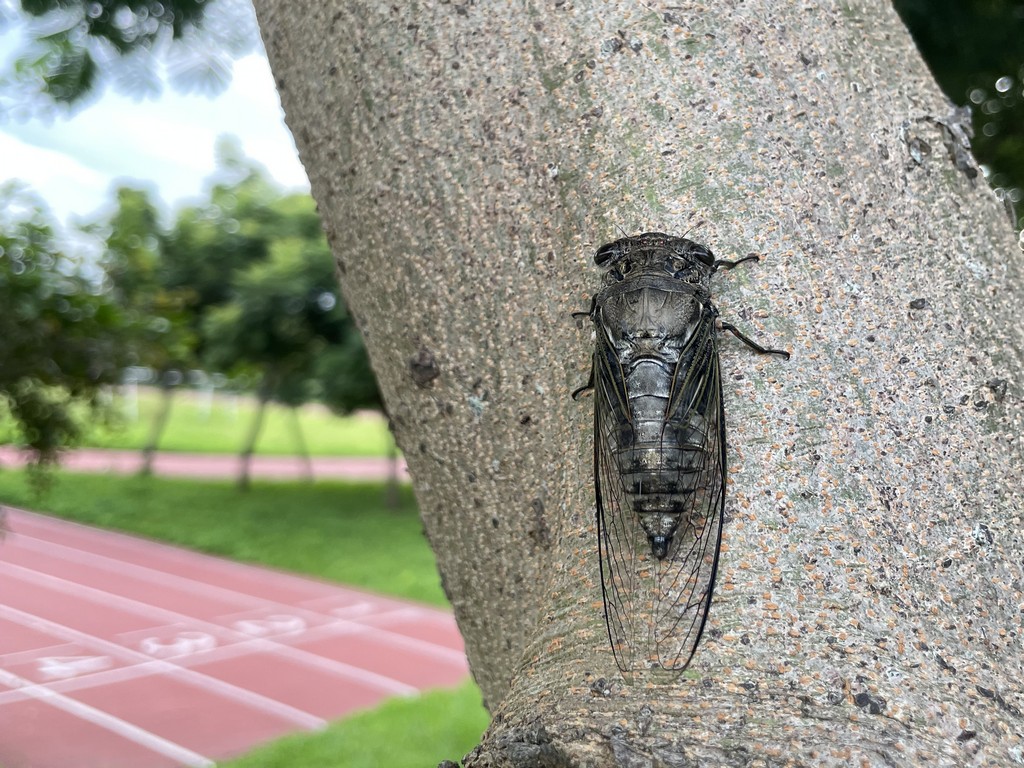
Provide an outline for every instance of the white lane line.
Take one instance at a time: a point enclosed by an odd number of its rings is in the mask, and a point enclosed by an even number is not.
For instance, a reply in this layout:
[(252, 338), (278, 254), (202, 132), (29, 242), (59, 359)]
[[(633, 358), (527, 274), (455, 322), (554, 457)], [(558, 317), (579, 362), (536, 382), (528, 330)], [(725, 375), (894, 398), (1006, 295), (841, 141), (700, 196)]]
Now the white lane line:
[[(56, 693), (69, 694), (79, 690), (85, 690), (121, 682), (125, 682), (162, 673), (158, 662), (146, 662), (128, 666), (118, 667), (100, 672), (83, 674), (66, 680), (47, 682), (46, 687)], [(17, 689), (0, 692), (0, 706), (27, 698)]]
[[(400, 633), (378, 627), (370, 627), (345, 620), (341, 620), (345, 624), (354, 624), (353, 632), (360, 634), (367, 632), (377, 638), (381, 638), (394, 645), (404, 647), (422, 654), (426, 654), (457, 663), (466, 663), (466, 657), (464, 652)], [(379, 614), (371, 620), (392, 620), (391, 615)]]
[(413, 694), (418, 691), (415, 687), (389, 677), (342, 662), (328, 659), (306, 651), (263, 638), (254, 640), (248, 635), (210, 622), (126, 597), (115, 595), (111, 593), (17, 565), (0, 561), (0, 573), (7, 571), (14, 578), (32, 582), (69, 595), (77, 595), (105, 606), (130, 610), (138, 615), (147, 617), (161, 624), (182, 625), (199, 628), (215, 636), (227, 636), (236, 641), (253, 640), (254, 647), (272, 653), (277, 653), (299, 663), (358, 681), (389, 693), (404, 694)]
[[(51, 552), (55, 549), (60, 549), (65, 559), (74, 559), (106, 570), (162, 585), (177, 588), (203, 596), (216, 594), (228, 601), (240, 601), (249, 605), (283, 612), (289, 610), (314, 616), (328, 624), (330, 635), (338, 631), (337, 619), (344, 619), (349, 630), (338, 634), (370, 634), (375, 639), (425, 655), (432, 656), (454, 663), (465, 663), (465, 652), (445, 645), (381, 627), (380, 623), (389, 622), (400, 617), (414, 621), (451, 622), (450, 615), (432, 608), (406, 605), (393, 601), (387, 602), (398, 607), (388, 609), (385, 603), (366, 601), (331, 609), (327, 611), (277, 602), (173, 574), (41, 539), (25, 534), (15, 534), (20, 546), (42, 552)], [(322, 602), (333, 598), (317, 598), (303, 603)], [(311, 627), (305, 631), (307, 635), (315, 629)]]
[[(64, 693), (121, 682), (164, 672), (167, 661), (142, 657), (146, 659), (128, 666), (77, 675), (70, 679), (50, 682), (49, 688)], [(173, 663), (186, 668), (237, 658), (261, 649), (252, 647), (260, 643), (260, 639), (256, 638), (226, 645), (221, 645), (184, 657), (176, 657)], [(303, 636), (303, 640), (313, 641), (351, 635), (357, 635), (366, 628), (359, 626), (352, 626), (349, 622), (338, 621), (309, 629)], [(0, 705), (10, 701), (23, 699), (16, 691), (0, 692)], [(19, 653), (17, 661), (35, 661), (38, 654), (32, 650)], [(466, 664), (465, 656), (453, 651), (452, 663), (464, 669)], [(45, 619), (25, 614), (27, 621), (37, 621), (41, 630)], [(16, 609), (0, 606), (0, 617), (4, 610), (16, 611)], [(126, 653), (131, 653), (130, 649), (116, 645)], [(65, 649), (71, 644), (64, 644), (56, 647)], [(75, 647), (81, 647), (83, 643), (75, 643)], [(68, 632), (78, 632), (68, 627)]]
[[(164, 672), (168, 662), (144, 657), (146, 660), (127, 666), (76, 675), (69, 679), (49, 682), (49, 688), (64, 693), (121, 682)], [(221, 645), (186, 656), (173, 659), (175, 664), (188, 668), (234, 659), (261, 650), (253, 647), (260, 642), (259, 637), (226, 645)], [(366, 629), (362, 626), (339, 620), (311, 628), (302, 635), (304, 641), (313, 641), (360, 634)], [(32, 650), (0, 657), (0, 661), (8, 665), (37, 661), (39, 651)], [(0, 692), (0, 704), (25, 698), (15, 691)], [(463, 654), (452, 651), (452, 657), (448, 660), (465, 671), (466, 661)], [(26, 624), (30, 621), (38, 622), (37, 629), (43, 630), (46, 620), (26, 613)], [(70, 648), (82, 648), (84, 644), (76, 642), (50, 647), (64, 651)], [(0, 617), (4, 610), (17, 611), (17, 609), (0, 606)], [(126, 653), (132, 652), (121, 645), (116, 645)], [(65, 628), (70, 632), (78, 632), (70, 628)]]
[(215, 765), (213, 761), (201, 755), (103, 711), (51, 690), (45, 686), (37, 684), (6, 671), (0, 669), (0, 682), (9, 687), (103, 728), (159, 754), (173, 760), (177, 763), (195, 768), (209, 768)]
[[(204, 597), (216, 596), (226, 601), (243, 603), (246, 607), (271, 609), (280, 613), (299, 610), (331, 622), (350, 606), (325, 612), (274, 601), (143, 566), (23, 534), (14, 533), (12, 537), (18, 545), (28, 549), (52, 554), (56, 550), (61, 550), (62, 557), (67, 560), (74, 560), (122, 575), (128, 575), (139, 580), (192, 593)], [(366, 629), (370, 634), (379, 633), (382, 639), (409, 648), (415, 648), (418, 652), (447, 659), (455, 658), (464, 659), (464, 653), (448, 646), (412, 637), (374, 626), (376, 618), (383, 614), (390, 616), (401, 611), (411, 618), (425, 618), (429, 620), (451, 620), (446, 614), (435, 615), (434, 610), (394, 603), (397, 607), (389, 608), (384, 605), (365, 601), (360, 603), (359, 620), (367, 621)]]
[[(339, 617), (327, 623), (308, 628), (302, 635), (301, 640), (311, 640), (350, 635), (358, 636), (370, 634), (373, 640), (413, 649), (423, 655), (433, 656), (439, 660), (465, 666), (467, 662), (464, 652), (378, 627), (370, 626)], [(377, 614), (373, 618), (374, 622), (403, 621), (408, 618), (405, 608)]]
[(62, 559), (79, 562), (121, 575), (130, 575), (138, 580), (207, 597), (216, 597), (233, 602), (241, 602), (252, 607), (260, 607), (273, 602), (263, 598), (207, 583), (202, 581), (133, 563), (22, 533), (14, 532), (9, 540), (26, 549), (49, 554), (59, 552)]
[(151, 664), (155, 670), (186, 683), (236, 701), (253, 708), (262, 710), (308, 730), (319, 730), (326, 726), (326, 721), (307, 712), (254, 692), (191, 669), (185, 668), (166, 660), (155, 660), (145, 654), (44, 618), (4, 605), (0, 605), (0, 616), (10, 621), (71, 641), (96, 648), (116, 658)]

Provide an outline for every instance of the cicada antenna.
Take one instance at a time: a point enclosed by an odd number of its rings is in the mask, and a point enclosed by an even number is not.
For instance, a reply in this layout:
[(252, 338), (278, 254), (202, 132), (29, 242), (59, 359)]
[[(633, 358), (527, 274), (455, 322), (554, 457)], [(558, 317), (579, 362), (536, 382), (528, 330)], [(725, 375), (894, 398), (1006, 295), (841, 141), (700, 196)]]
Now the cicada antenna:
[(759, 261), (761, 257), (757, 254), (750, 254), (742, 258), (733, 261), (720, 259), (715, 261), (712, 265), (713, 272), (719, 269), (731, 269), (743, 263), (750, 261)]

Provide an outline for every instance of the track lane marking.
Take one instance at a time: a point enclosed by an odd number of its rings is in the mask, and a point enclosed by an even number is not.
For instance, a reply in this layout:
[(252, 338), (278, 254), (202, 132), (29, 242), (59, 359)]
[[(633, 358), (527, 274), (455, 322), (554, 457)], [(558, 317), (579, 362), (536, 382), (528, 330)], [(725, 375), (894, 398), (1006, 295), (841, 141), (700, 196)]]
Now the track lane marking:
[(99, 604), (116, 608), (124, 607), (140, 616), (148, 617), (166, 625), (183, 625), (201, 628), (216, 637), (226, 635), (236, 642), (250, 640), (259, 649), (284, 656), (298, 662), (367, 684), (390, 693), (408, 695), (418, 693), (418, 688), (389, 677), (342, 662), (333, 660), (265, 638), (254, 639), (235, 630), (211, 622), (84, 585), (22, 566), (0, 561), (0, 573), (7, 571), (11, 577), (31, 582), (70, 595), (78, 595)]
[[(161, 672), (163, 660), (146, 657), (144, 661), (108, 670), (80, 675), (74, 678), (50, 683), (52, 689), (65, 693), (143, 677)], [(259, 637), (216, 647), (187, 657), (179, 657), (173, 660), (176, 666), (187, 668), (242, 657), (260, 649), (252, 647), (258, 643)], [(345, 622), (340, 621), (313, 627), (302, 636), (304, 640), (314, 641), (359, 634), (363, 627), (352, 628)], [(34, 660), (37, 656), (37, 651), (24, 651), (0, 657), (0, 661), (16, 662), (23, 659)], [(17, 692), (0, 692), (0, 704), (21, 699)], [(460, 667), (465, 665), (465, 657), (460, 655), (455, 660)], [(26, 614), (41, 623), (49, 620)], [(119, 648), (131, 651), (126, 645), (114, 644)], [(65, 643), (51, 648), (67, 648), (69, 644)], [(67, 629), (73, 632), (80, 632), (71, 628)], [(102, 637), (95, 640), (102, 641)], [(15, 611), (19, 609), (8, 608)]]
[[(465, 652), (438, 643), (413, 637), (375, 625), (379, 619), (401, 616), (412, 619), (419, 618), (426, 612), (429, 617), (448, 619), (447, 614), (435, 617), (432, 612), (417, 607), (399, 604), (393, 609), (381, 604), (370, 610), (360, 609), (359, 621), (338, 614), (349, 609), (349, 605), (325, 612), (262, 598), (215, 585), (207, 585), (200, 581), (135, 564), (24, 534), (14, 533), (11, 539), (17, 538), (21, 546), (38, 551), (51, 551), (55, 548), (67, 550), (68, 559), (75, 559), (115, 573), (138, 575), (140, 581), (148, 581), (166, 586), (174, 586), (201, 596), (217, 594), (227, 600), (242, 600), (256, 607), (270, 609), (282, 613), (288, 610), (297, 610), (309, 613), (332, 624), (340, 620), (360, 628), (361, 633), (380, 634), (380, 639), (450, 661), (465, 661)], [(116, 564), (112, 567), (106, 561)]]
[[(202, 596), (217, 594), (229, 601), (245, 601), (256, 607), (271, 609), (281, 613), (284, 609), (301, 610), (331, 621), (346, 617), (339, 615), (347, 606), (325, 612), (283, 602), (270, 600), (228, 588), (208, 584), (191, 578), (136, 564), (25, 534), (14, 532), (10, 538), (20, 540), (19, 545), (38, 551), (51, 552), (56, 548), (64, 551), (70, 558), (116, 573), (130, 573), (140, 580), (178, 588)], [(412, 619), (425, 615), (432, 619), (449, 619), (448, 615), (425, 607), (410, 606), (394, 601), (400, 607), (392, 608), (380, 603), (369, 611), (360, 606), (373, 605), (372, 600), (354, 604), (360, 611), (359, 619), (368, 621), (367, 630), (376, 631), (403, 646), (414, 647), (422, 653), (435, 655), (447, 659), (465, 659), (464, 652), (432, 641), (412, 637), (373, 625), (380, 615), (392, 616), (399, 612), (407, 613)], [(345, 620), (358, 624), (353, 618)], [(205, 559), (201, 553), (194, 553)], [(339, 591), (346, 591), (340, 586)]]
[(79, 701), (54, 691), (44, 685), (34, 683), (4, 670), (0, 670), (0, 682), (7, 686), (24, 694), (123, 737), (150, 750), (191, 768), (212, 768), (216, 764), (206, 757), (108, 713)]
[[(186, 549), (180, 546), (142, 538), (128, 534), (49, 516), (18, 507), (0, 504), (0, 510), (8, 510), (8, 528), (16, 535), (18, 518), (23, 516), (27, 522), (59, 534), (62, 528), (72, 528), (87, 538), (102, 540), (114, 546), (133, 549), (141, 542), (173, 559), (199, 559), (212, 567), (240, 573), (252, 583), (265, 582), (289, 583), (308, 592), (311, 585), (326, 591), (335, 592), (342, 589), (337, 586), (285, 571), (271, 570), (262, 566), (228, 559)], [(364, 598), (372, 598), (376, 596), (356, 589), (344, 588), (348, 592)], [(447, 616), (443, 610), (424, 606), (424, 610)], [(402, 603), (397, 599), (387, 598), (396, 603)], [(312, 597), (307, 600), (321, 599)]]
[(258, 693), (177, 664), (165, 659), (155, 659), (141, 652), (9, 606), (0, 605), (0, 617), (31, 628), (40, 629), (54, 636), (101, 649), (115, 658), (145, 663), (152, 668), (171, 677), (248, 706), (267, 712), (307, 730), (320, 730), (326, 726), (326, 721), (309, 713)]

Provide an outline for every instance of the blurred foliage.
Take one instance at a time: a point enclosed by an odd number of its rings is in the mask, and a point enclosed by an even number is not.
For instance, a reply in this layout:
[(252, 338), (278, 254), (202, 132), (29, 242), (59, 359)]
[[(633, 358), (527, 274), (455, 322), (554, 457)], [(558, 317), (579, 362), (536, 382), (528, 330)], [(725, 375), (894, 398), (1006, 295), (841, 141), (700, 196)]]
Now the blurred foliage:
[(133, 365), (148, 367), (161, 376), (170, 370), (183, 370), (195, 366), (195, 349), (197, 341), (189, 310), (191, 291), (180, 287), (169, 287), (162, 252), (166, 238), (160, 226), (157, 209), (143, 190), (121, 187), (116, 192), (116, 209), (105, 222), (87, 225), (82, 229), (102, 240), (104, 248), (99, 262), (106, 277), (104, 288), (126, 315), (128, 322), (127, 340)]
[[(46, 105), (81, 105), (97, 95), (108, 81), (120, 90), (138, 97), (159, 95), (162, 86), (161, 67), (175, 87), (215, 94), (230, 81), (232, 59), (258, 46), (258, 28), (249, 0), (21, 0), (22, 13), (31, 19), (28, 44), (15, 58), (10, 71), (0, 78), (0, 113), (27, 116), (45, 110)], [(1019, 0), (894, 0), (894, 6), (908, 27), (936, 78), (954, 104), (973, 106), (975, 131), (973, 151), (990, 172), (990, 182), (1013, 202), (1020, 203), (1024, 191), (1024, 3)]]
[(162, 229), (155, 208), (145, 192), (125, 187), (119, 189), (113, 213), (83, 229), (103, 241), (101, 263), (110, 295), (132, 320), (129, 337), (133, 364), (145, 366), (159, 373), (198, 367), (259, 379), (263, 398), (294, 406), (316, 398), (341, 414), (360, 408), (381, 408), (381, 400), (358, 329), (339, 297), (334, 262), (322, 231), (315, 204), (308, 194), (283, 195), (260, 167), (244, 156), (235, 139), (222, 139), (217, 146), (218, 166), (205, 201), (181, 210), (169, 230)]
[(313, 362), (327, 344), (340, 338), (343, 315), (338, 310), (329, 254), (317, 247), (319, 243), (290, 238), (274, 242), (268, 259), (236, 274), (231, 284), (232, 294), (229, 301), (212, 309), (206, 318), (204, 329), (208, 344), (206, 355), (212, 366), (220, 370), (255, 369), (261, 372), (268, 393), (276, 400), (289, 404), (299, 404), (308, 398), (304, 383), (311, 378)]
[(118, 381), (123, 364), (125, 328), (123, 313), (74, 260), (62, 253), (56, 242), (53, 225), (43, 203), (15, 184), (9, 183), (0, 187), (0, 305), (4, 308), (0, 315), (0, 392), (16, 422), (23, 442), (35, 452), (39, 464), (53, 463), (60, 448), (74, 442), (80, 433), (79, 423), (74, 414), (74, 405), (85, 404), (93, 411), (101, 407), (102, 387)]
[(267, 178), (264, 171), (247, 160), (231, 139), (218, 143), (218, 167), (208, 199), (199, 205), (182, 209), (161, 243), (162, 274), (165, 288), (169, 291), (184, 295), (197, 341), (197, 355), (204, 358), (207, 339), (201, 330), (207, 313), (230, 300), (233, 294), (232, 284), (236, 274), (267, 258), (272, 240), (290, 233), (277, 228), (282, 223), (272, 209), (282, 194)]
[(10, 69), (0, 80), (0, 112), (26, 117), (59, 105), (66, 107), (81, 106), (97, 96), (107, 85), (136, 98), (159, 96), (165, 77), (178, 90), (216, 95), (230, 83), (232, 60), (251, 51), (258, 43), (258, 29), (250, 2), (241, 0), (21, 0), (21, 9), (28, 20), (27, 41), (15, 57)]
[(381, 401), (360, 334), (339, 296), (334, 264), (313, 199), (307, 194), (283, 195), (231, 140), (218, 144), (219, 169), (207, 203), (183, 210), (163, 243), (168, 290), (191, 291), (190, 305), (197, 331), (199, 357), (207, 367), (233, 374), (257, 374), (265, 397), (292, 406), (317, 398), (342, 414), (358, 408), (381, 408)]
[(990, 183), (1008, 194), (1013, 202), (1019, 204), (1024, 190), (1024, 3), (1019, 0), (894, 0), (894, 6), (906, 24), (938, 82), (954, 103), (972, 105), (975, 133), (972, 144), (977, 158), (991, 169)]
[(339, 341), (327, 347), (316, 358), (313, 377), (316, 387), (316, 399), (329, 407), (336, 413), (343, 415), (357, 409), (367, 409), (384, 410), (383, 400), (363, 344), (361, 335), (351, 322), (346, 321), (344, 333)]

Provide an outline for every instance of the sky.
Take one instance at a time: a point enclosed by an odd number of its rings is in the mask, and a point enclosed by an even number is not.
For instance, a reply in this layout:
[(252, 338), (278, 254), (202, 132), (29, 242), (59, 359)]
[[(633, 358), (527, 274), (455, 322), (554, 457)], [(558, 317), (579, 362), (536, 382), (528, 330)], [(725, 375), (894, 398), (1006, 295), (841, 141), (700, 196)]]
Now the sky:
[[(164, 203), (165, 215), (202, 194), (205, 180), (215, 169), (214, 148), (219, 135), (232, 134), (238, 138), (246, 155), (265, 166), (271, 177), (286, 190), (308, 190), (308, 183), (284, 119), (268, 63), (262, 50), (235, 61), (230, 87), (215, 98), (183, 94), (167, 86), (158, 100), (133, 100), (108, 89), (103, 96), (72, 116), (22, 122), (0, 119), (0, 181), (17, 178), (26, 182), (47, 202), (58, 221), (66, 226), (92, 219), (112, 205), (114, 189), (121, 183), (142, 184)], [(0, 36), (0, 61), (12, 47), (10, 34)]]

